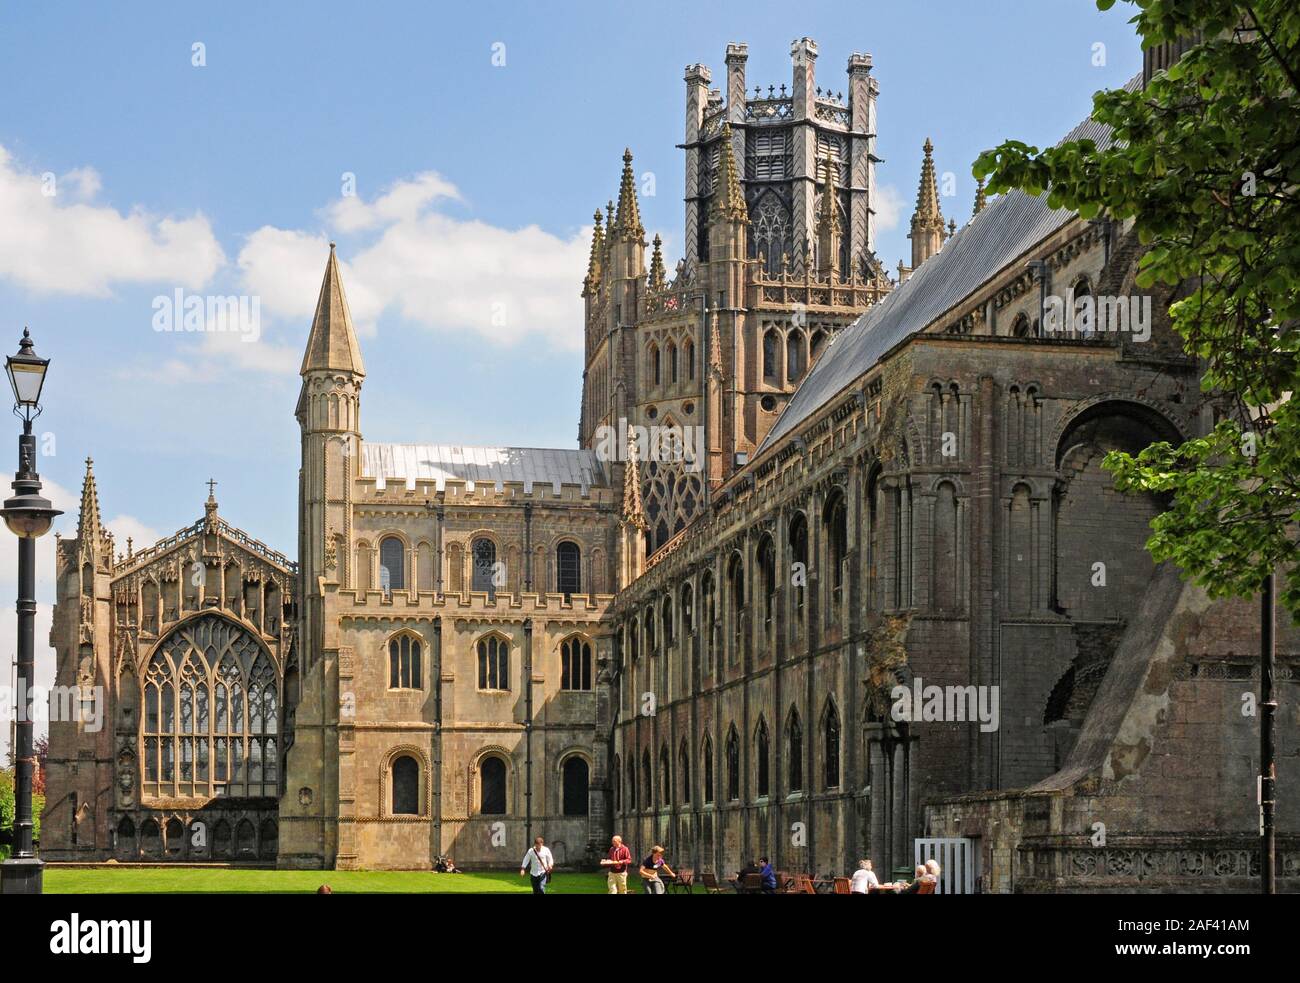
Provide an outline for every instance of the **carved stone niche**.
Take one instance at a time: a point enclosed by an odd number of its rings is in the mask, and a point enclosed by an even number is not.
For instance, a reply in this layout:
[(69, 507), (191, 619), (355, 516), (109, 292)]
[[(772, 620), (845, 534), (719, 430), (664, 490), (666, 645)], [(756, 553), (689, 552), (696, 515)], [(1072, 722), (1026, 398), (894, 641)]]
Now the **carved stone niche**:
[(116, 760), (116, 782), (118, 808), (126, 809), (133, 808), (135, 804), (136, 778), (137, 773), (136, 764), (136, 756), (133, 748), (127, 744), (123, 744), (118, 753)]

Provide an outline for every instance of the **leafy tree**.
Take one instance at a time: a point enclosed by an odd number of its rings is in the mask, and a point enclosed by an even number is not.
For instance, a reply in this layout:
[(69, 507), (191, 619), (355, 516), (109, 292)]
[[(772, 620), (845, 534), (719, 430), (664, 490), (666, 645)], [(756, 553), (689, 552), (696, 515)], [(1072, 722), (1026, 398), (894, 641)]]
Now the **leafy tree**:
[[(1158, 561), (1171, 560), (1213, 596), (1251, 597), (1271, 570), (1286, 568), (1281, 602), (1300, 622), (1300, 573), (1295, 532), (1300, 513), (1300, 408), (1293, 396), (1300, 388), (1300, 6), (1294, 0), (1130, 0), (1138, 9), (1133, 19), (1145, 47), (1197, 40), (1179, 61), (1137, 91), (1111, 90), (1095, 94), (1093, 118), (1111, 126), (1116, 141), (1105, 150), (1084, 139), (1043, 150), (1012, 140), (980, 155), (973, 169), (995, 192), (1017, 187), (1090, 218), (1102, 214), (1131, 223), (1145, 248), (1136, 283), (1179, 290), (1170, 311), (1173, 328), (1203, 368), (1202, 388), (1217, 413), (1212, 432), (1179, 445), (1159, 442), (1135, 455), (1113, 451), (1104, 462), (1121, 490), (1165, 494), (1169, 508), (1154, 520), (1147, 548)], [(1116, 0), (1095, 0), (1106, 11)]]

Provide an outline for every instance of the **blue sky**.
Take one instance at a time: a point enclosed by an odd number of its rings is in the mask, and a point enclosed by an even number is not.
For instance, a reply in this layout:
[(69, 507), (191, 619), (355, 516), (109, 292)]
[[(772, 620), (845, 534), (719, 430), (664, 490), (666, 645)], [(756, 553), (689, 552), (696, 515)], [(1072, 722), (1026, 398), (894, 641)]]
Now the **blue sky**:
[[(842, 91), (850, 52), (871, 52), (879, 85), (878, 181), (897, 218), (877, 235), (877, 252), (889, 270), (910, 253), (906, 233), (924, 139), (933, 138), (937, 168), (956, 175), (956, 194), (941, 205), (961, 223), (971, 214), (973, 157), (1005, 137), (1052, 143), (1088, 112), (1095, 89), (1118, 86), (1140, 68), (1140, 54), (1124, 3), (1102, 15), (1089, 0), (854, 3), (316, 3), (138, 3), (0, 7), (0, 318), (0, 345), (12, 347), (28, 323), (42, 353), (53, 358), (39, 430), (54, 437), (41, 471), (63, 503), (79, 489), (84, 456), (94, 455), (104, 515), (122, 540), (168, 534), (198, 517), (210, 475), (226, 518), (286, 552), (295, 542), (297, 368), (330, 239), (336, 238), (368, 373), (361, 401), (367, 439), (570, 446), (575, 440), (581, 372), (580, 288), (592, 210), (616, 194), (623, 146), (631, 146), (638, 175), (653, 174), (655, 194), (640, 201), (647, 231), (664, 235), (672, 265), (681, 250), (683, 67), (704, 62), (722, 87), (727, 41), (749, 43), (748, 86), (790, 83), (790, 40), (807, 35), (819, 41), (818, 81)], [(180, 289), (194, 294), (255, 294), (262, 305), (259, 339), (153, 330), (153, 300)], [(12, 547), (0, 554), (0, 592), (12, 594)], [(348, 174), (355, 178), (355, 198), (341, 194)], [(504, 45), (505, 65), (493, 64), (494, 45)]]

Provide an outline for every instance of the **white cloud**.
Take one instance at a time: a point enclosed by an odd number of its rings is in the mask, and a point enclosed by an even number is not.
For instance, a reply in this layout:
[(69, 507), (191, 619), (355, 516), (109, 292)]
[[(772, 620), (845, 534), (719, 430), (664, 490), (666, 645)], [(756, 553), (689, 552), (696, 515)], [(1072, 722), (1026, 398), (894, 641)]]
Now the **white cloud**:
[(891, 230), (898, 227), (906, 203), (903, 197), (894, 185), (886, 184), (878, 184), (875, 198), (871, 203), (876, 212), (875, 225), (877, 232)]
[(0, 275), (35, 291), (105, 297), (116, 283), (165, 283), (193, 287), (203, 286), (226, 261), (207, 218), (199, 214), (183, 218), (155, 216), (137, 207), (125, 215), (110, 206), (91, 204), (101, 185), (99, 174), (89, 167), (73, 170), (54, 182), (55, 195), (47, 195), (50, 186), (39, 173), (23, 170), (0, 145)]
[(357, 195), (342, 197), (327, 210), (333, 228), (345, 233), (371, 229), (397, 221), (417, 213), (430, 203), (440, 198), (461, 200), (458, 188), (434, 172), (424, 172), (410, 180), (396, 183), (388, 192), (368, 205)]
[[(533, 225), (510, 230), (476, 220), (451, 217), (429, 207), (440, 200), (460, 198), (455, 188), (436, 175), (426, 174), (397, 184), (370, 204), (354, 198), (327, 207), (324, 216), (341, 228), (374, 231), (378, 237), (342, 261), (344, 285), (357, 331), (367, 335), (384, 309), (390, 307), (406, 319), (434, 331), (469, 332), (504, 346), (532, 336), (571, 351), (582, 346), (579, 282), (586, 266), (590, 228), (563, 239)], [(238, 258), (246, 290), (261, 297), (263, 312), (303, 322), (311, 319), (329, 246), (323, 236), (266, 226), (250, 235)]]

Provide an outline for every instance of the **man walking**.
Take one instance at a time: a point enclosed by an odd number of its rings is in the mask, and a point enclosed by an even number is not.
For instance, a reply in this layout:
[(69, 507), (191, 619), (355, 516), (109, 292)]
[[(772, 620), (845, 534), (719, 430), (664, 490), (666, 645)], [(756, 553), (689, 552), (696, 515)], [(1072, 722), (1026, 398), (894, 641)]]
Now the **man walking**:
[(531, 880), (533, 895), (544, 895), (546, 891), (546, 886), (554, 866), (554, 861), (550, 850), (545, 846), (543, 837), (537, 836), (532, 847), (528, 850), (521, 864), (520, 877), (527, 872)]
[(607, 886), (609, 894), (627, 894), (627, 871), (633, 858), (630, 851), (623, 843), (621, 836), (613, 835), (611, 842), (611, 846), (606, 859), (602, 861), (602, 865), (607, 867)]

